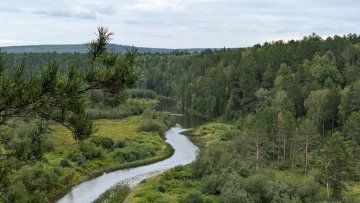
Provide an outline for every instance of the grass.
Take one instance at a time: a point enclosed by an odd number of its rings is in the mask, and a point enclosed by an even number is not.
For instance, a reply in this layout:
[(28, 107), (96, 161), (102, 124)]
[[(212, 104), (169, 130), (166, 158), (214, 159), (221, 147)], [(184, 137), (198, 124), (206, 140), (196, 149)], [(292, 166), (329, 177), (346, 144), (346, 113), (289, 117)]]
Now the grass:
[(220, 123), (209, 123), (196, 127), (193, 129), (184, 133), (188, 136), (189, 136), (192, 141), (201, 148), (204, 148), (212, 144), (212, 143), (220, 141), (222, 133), (226, 130), (230, 129), (231, 125)]
[[(57, 188), (49, 192), (48, 197), (52, 201), (62, 196), (75, 185), (100, 175), (105, 172), (144, 165), (162, 160), (172, 155), (173, 149), (166, 143), (161, 135), (157, 132), (138, 132), (138, 125), (147, 119), (142, 116), (133, 116), (118, 120), (113, 120), (101, 119), (94, 122), (97, 131), (93, 136), (103, 136), (108, 137), (114, 140), (122, 140), (127, 143), (126, 147), (118, 150), (129, 151), (139, 151), (145, 147), (151, 150), (152, 154), (148, 155), (143, 158), (130, 161), (119, 160), (114, 156), (115, 150), (99, 148), (101, 150), (102, 154), (101, 158), (87, 160), (85, 164), (81, 165), (78, 164), (69, 160), (71, 167), (61, 167), (61, 182)], [(48, 140), (53, 144), (54, 150), (45, 154), (46, 164), (50, 166), (59, 168), (59, 165), (62, 160), (68, 160), (68, 155), (74, 151), (78, 150), (78, 143), (74, 140), (70, 131), (61, 125), (55, 124), (51, 126), (52, 132)]]
[(162, 174), (145, 180), (133, 191), (129, 195), (124, 202), (129, 203), (139, 203), (162, 202), (180, 202), (185, 198), (188, 193), (190, 188), (193, 189), (200, 190), (201, 188), (200, 181), (191, 179), (191, 166), (179, 166), (165, 172)]
[(130, 193), (130, 188), (126, 186), (121, 185), (117, 185), (113, 187), (105, 192), (106, 193), (100, 194), (102, 195), (93, 202), (95, 203), (116, 203), (123, 202)]

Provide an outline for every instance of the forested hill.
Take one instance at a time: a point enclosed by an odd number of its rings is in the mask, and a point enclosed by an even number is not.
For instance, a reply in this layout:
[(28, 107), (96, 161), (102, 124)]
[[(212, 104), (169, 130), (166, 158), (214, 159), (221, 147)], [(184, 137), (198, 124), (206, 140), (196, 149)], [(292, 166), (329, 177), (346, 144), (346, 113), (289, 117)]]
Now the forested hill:
[[(34, 45), (20, 46), (16, 46), (0, 47), (3, 52), (12, 53), (44, 53), (48, 52), (67, 53), (86, 53), (88, 49), (88, 47), (84, 44), (74, 44), (70, 45)], [(191, 53), (197, 51), (201, 51), (204, 49), (174, 49), (154, 48), (140, 47), (136, 47), (139, 53), (169, 53), (175, 51), (186, 51)], [(120, 45), (116, 44), (112, 44), (111, 43), (110, 48), (118, 51), (123, 53), (130, 49), (132, 48), (129, 46)]]
[[(144, 88), (151, 89), (165, 96), (176, 98), (180, 107), (209, 117), (217, 117), (221, 116), (229, 120), (235, 119), (256, 111), (259, 106), (270, 103), (274, 97), (287, 98), (291, 104), (293, 113), (297, 116), (304, 116), (308, 110), (304, 102), (311, 96), (326, 101), (326, 109), (333, 112), (325, 115), (332, 114), (334, 118), (326, 118), (329, 125), (338, 120), (337, 115), (342, 115), (343, 120), (353, 109), (344, 109), (338, 114), (338, 105), (348, 99), (352, 100), (345, 95), (351, 89), (360, 89), (360, 81), (358, 81), (360, 74), (360, 35), (349, 35), (341, 37), (337, 36), (324, 39), (314, 34), (297, 41), (292, 40), (287, 43), (280, 41), (258, 45), (244, 49), (236, 49), (206, 50), (198, 54), (176, 55), (144, 55), (139, 57), (140, 65), (146, 72), (147, 80), (142, 84)], [(360, 99), (353, 102), (358, 101), (359, 106), (353, 105), (349, 108), (360, 108)], [(326, 91), (326, 96), (319, 98), (322, 91)]]

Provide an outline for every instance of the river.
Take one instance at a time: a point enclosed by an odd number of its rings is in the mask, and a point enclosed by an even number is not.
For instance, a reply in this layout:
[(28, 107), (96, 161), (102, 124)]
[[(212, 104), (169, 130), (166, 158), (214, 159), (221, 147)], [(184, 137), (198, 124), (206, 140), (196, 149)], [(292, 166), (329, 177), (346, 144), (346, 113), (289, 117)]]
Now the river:
[[(98, 198), (106, 190), (119, 183), (128, 185), (131, 187), (135, 186), (145, 179), (159, 174), (166, 170), (179, 165), (185, 165), (191, 163), (196, 159), (199, 149), (185, 136), (180, 133), (187, 130), (178, 124), (165, 133), (166, 142), (170, 144), (175, 150), (173, 155), (167, 159), (159, 162), (144, 166), (129, 169), (125, 169), (103, 174), (100, 176), (89, 181), (84, 182), (72, 188), (72, 190), (57, 202), (60, 203), (86, 203), (91, 202)], [(179, 117), (180, 121), (182, 119), (180, 115)], [(185, 126), (189, 124), (185, 122)]]

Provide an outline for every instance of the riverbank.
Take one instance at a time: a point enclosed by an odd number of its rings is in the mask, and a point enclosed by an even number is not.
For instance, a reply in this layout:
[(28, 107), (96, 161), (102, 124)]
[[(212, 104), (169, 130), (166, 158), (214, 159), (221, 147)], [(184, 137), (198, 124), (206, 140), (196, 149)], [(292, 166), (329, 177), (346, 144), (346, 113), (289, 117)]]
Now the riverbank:
[(108, 189), (112, 187), (117, 184), (126, 184), (132, 186), (136, 185), (143, 180), (147, 178), (161, 173), (166, 170), (174, 167), (178, 165), (184, 165), (188, 164), (192, 162), (197, 158), (198, 148), (194, 145), (191, 142), (186, 136), (179, 134), (185, 130), (179, 126), (175, 126), (165, 133), (166, 141), (168, 143), (174, 148), (174, 154), (169, 158), (159, 162), (152, 164), (144, 166), (129, 169), (125, 170), (120, 170), (105, 174), (99, 177), (83, 183), (74, 188), (74, 189), (63, 198), (58, 201), (61, 202), (89, 202), (93, 201), (97, 198)]
[[(201, 189), (201, 181), (190, 177), (192, 177), (192, 164), (184, 166), (180, 166), (166, 171), (162, 174), (145, 180), (135, 188), (131, 192), (125, 200), (124, 203), (131, 203), (142, 202), (146, 203), (155, 202), (178, 202), (184, 199), (189, 192), (200, 191)], [(213, 143), (220, 141), (223, 131), (230, 129), (231, 126), (226, 124), (212, 122), (202, 125), (196, 127), (187, 131), (183, 132), (195, 145), (199, 147), (201, 151), (203, 150)], [(217, 196), (211, 195), (205, 198), (216, 199)]]
[[(97, 130), (91, 137), (83, 141), (75, 141), (70, 131), (66, 128), (60, 125), (50, 124), (50, 130), (46, 131), (39, 142), (41, 143), (38, 149), (41, 150), (42, 156), (38, 159), (23, 157), (19, 157), (18, 161), (10, 159), (6, 160), (17, 170), (12, 170), (7, 176), (10, 184), (8, 188), (8, 196), (0, 196), (0, 198), (5, 200), (8, 198), (10, 202), (53, 202), (71, 189), (75, 185), (103, 174), (104, 172), (108, 172), (125, 168), (130, 168), (149, 164), (160, 161), (169, 157), (173, 154), (173, 149), (165, 141), (163, 136), (160, 132), (165, 131), (168, 121), (167, 117), (161, 113), (148, 110), (147, 113), (140, 116), (133, 116), (122, 119), (112, 120), (105, 119), (95, 120), (94, 125)], [(25, 131), (30, 128), (28, 123), (16, 121), (17, 129)], [(17, 141), (26, 143), (31, 141), (23, 140)], [(28, 149), (26, 145), (23, 149)]]
[[(83, 182), (90, 180), (103, 174), (117, 170), (124, 169), (146, 165), (163, 160), (169, 157), (173, 154), (173, 149), (169, 144), (165, 143), (163, 135), (156, 131), (143, 132), (138, 129), (149, 120), (146, 115), (144, 116), (134, 116), (118, 120), (110, 120), (104, 119), (96, 120), (95, 124), (99, 131), (94, 136), (107, 137), (115, 140), (116, 144), (124, 145), (117, 148), (105, 150), (104, 154), (100, 159), (92, 160), (86, 165), (80, 165), (75, 169), (79, 176), (67, 184), (63, 184), (61, 188), (53, 191), (49, 196), (50, 201), (54, 201), (62, 197), (75, 186)], [(66, 136), (69, 140), (69, 134), (63, 134), (68, 129), (56, 129), (53, 134), (53, 143), (63, 143), (55, 139), (64, 139)], [(67, 144), (67, 146), (61, 145), (59, 150), (74, 150), (75, 147)], [(51, 160), (57, 160), (53, 156)], [(60, 126), (56, 126), (56, 128), (61, 128)], [(67, 153), (59, 153), (63, 155)], [(76, 165), (76, 163), (71, 164)]]

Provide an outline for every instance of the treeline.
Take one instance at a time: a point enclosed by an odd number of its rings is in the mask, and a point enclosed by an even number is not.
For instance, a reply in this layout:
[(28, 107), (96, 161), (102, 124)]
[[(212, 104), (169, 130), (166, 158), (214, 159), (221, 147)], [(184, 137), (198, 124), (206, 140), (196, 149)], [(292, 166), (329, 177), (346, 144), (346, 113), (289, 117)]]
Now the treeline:
[(262, 88), (268, 90), (284, 90), (295, 106), (295, 112), (298, 117), (307, 114), (304, 102), (312, 91), (325, 88), (338, 87), (342, 89), (346, 86), (350, 85), (358, 78), (359, 48), (360, 36), (350, 35), (341, 37), (337, 36), (331, 38), (323, 39), (316, 35), (312, 35), (297, 41), (292, 40), (288, 42), (278, 41), (261, 45), (256, 45), (250, 48), (242, 49), (236, 49), (206, 50), (197, 54), (181, 54), (146, 55), (138, 57), (140, 66), (145, 72), (147, 79), (141, 84), (144, 88), (154, 90), (163, 95), (177, 98), (181, 107), (185, 110), (190, 110), (202, 115), (212, 117), (222, 116), (229, 120), (257, 111), (259, 100), (254, 93)]

